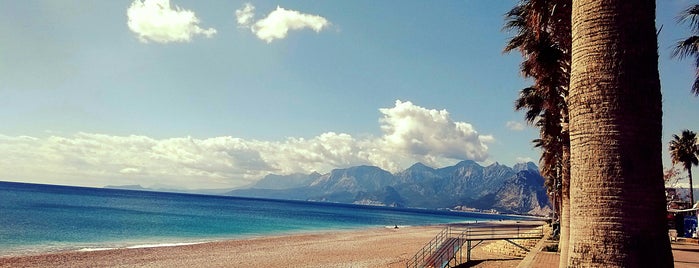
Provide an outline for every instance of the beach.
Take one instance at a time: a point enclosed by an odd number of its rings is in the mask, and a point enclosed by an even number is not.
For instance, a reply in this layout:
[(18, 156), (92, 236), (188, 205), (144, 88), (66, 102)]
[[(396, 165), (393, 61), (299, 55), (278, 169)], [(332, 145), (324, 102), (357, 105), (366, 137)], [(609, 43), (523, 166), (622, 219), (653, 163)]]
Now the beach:
[[(0, 267), (405, 267), (406, 260), (410, 258), (439, 232), (444, 226), (418, 226), (397, 228), (373, 228), (367, 229), (265, 237), (176, 246), (115, 249), (94, 251), (73, 251), (21, 256), (0, 257)], [(489, 253), (476, 250), (472, 255), (475, 260), (489, 260), (481, 263), (475, 267), (516, 267), (520, 260), (505, 256), (495, 256)]]
[[(0, 182), (0, 192), (6, 205), (0, 209), (4, 221), (0, 228), (0, 267), (304, 267), (401, 267), (444, 228), (443, 224), (468, 223), (472, 226), (487, 224), (501, 224), (519, 221), (525, 218), (495, 214), (391, 208), (330, 203), (256, 199), (231, 197), (89, 188)], [(494, 259), (486, 255), (474, 252), (473, 258)], [(393, 228), (396, 223), (400, 228)]]

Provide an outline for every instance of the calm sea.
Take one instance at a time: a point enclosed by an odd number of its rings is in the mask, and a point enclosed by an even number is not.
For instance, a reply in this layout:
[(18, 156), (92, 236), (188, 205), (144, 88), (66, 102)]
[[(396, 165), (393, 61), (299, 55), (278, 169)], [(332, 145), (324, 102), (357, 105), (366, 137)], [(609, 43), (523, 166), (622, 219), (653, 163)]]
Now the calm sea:
[(329, 203), (272, 200), (231, 197), (76, 187), (0, 182), (0, 256), (66, 250), (96, 250), (108, 248), (137, 247), (168, 245), (291, 233), (374, 227), (410, 226), (460, 222), (495, 220), (509, 218), (502, 215), (493, 215), (430, 210), (408, 209)]

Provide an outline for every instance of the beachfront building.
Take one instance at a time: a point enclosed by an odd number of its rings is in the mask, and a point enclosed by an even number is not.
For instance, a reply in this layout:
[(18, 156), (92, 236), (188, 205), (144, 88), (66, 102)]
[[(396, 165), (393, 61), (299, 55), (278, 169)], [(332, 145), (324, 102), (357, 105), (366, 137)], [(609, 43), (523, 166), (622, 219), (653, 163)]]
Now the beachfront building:
[(698, 209), (696, 205), (693, 206), (690, 201), (685, 200), (680, 190), (673, 188), (666, 188), (665, 190), (667, 206), (667, 220), (669, 232), (672, 239), (679, 237), (696, 237), (697, 235), (696, 231), (697, 227), (697, 218), (696, 214)]

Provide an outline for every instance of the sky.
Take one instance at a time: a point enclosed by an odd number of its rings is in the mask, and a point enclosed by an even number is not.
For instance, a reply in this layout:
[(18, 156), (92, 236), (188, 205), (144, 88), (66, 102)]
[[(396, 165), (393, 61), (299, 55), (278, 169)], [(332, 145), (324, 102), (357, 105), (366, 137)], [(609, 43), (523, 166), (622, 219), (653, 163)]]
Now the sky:
[[(92, 1), (0, 1), (0, 180), (84, 186), (131, 185), (192, 189), (234, 188), (249, 185), (267, 174), (322, 173), (357, 165), (374, 165), (396, 173), (419, 161), (436, 168), (471, 159), (485, 165), (538, 161), (540, 152), (530, 144), (538, 132), (523, 121), (523, 113), (512, 109), (519, 90), (532, 84), (519, 73), (520, 53), (502, 54), (502, 48), (512, 33), (502, 31), (504, 15), (517, 1), (202, 1), (178, 0)], [(691, 34), (687, 25), (678, 24), (675, 16), (693, 2), (672, 0), (657, 2), (657, 26), (659, 31), (659, 66), (663, 99), (663, 147), (681, 129), (699, 130), (699, 98), (689, 93), (695, 72), (692, 60), (670, 59), (672, 44)], [(670, 166), (668, 154), (664, 149), (663, 165)]]

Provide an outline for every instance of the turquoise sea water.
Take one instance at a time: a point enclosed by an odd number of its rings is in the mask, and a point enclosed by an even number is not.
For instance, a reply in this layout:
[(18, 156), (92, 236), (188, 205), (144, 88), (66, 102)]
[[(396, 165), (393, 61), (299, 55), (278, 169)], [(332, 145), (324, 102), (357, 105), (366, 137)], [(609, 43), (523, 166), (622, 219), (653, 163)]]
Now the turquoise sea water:
[(64, 250), (92, 250), (96, 249), (191, 243), (258, 236), (355, 228), (426, 225), (456, 222), (481, 221), (511, 218), (506, 216), (485, 214), (415, 209), (403, 209), (345, 204), (257, 199), (232, 197), (74, 187), (17, 183), (0, 182), (0, 256)]

